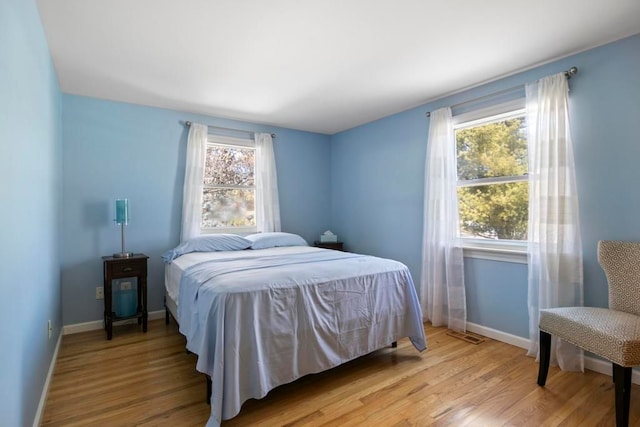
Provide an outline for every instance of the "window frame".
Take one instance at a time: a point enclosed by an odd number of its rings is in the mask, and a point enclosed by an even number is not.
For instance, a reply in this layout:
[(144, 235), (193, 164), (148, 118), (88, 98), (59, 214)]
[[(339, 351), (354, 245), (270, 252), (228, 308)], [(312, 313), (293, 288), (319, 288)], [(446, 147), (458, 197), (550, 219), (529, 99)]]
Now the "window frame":
[[(236, 147), (245, 149), (249, 148), (255, 150), (254, 159), (254, 184), (252, 187), (246, 186), (225, 186), (205, 184), (205, 177), (203, 172), (202, 192), (204, 193), (205, 189), (218, 188), (230, 188), (253, 189), (256, 193), (258, 176), (255, 172), (258, 154), (254, 140), (249, 138), (241, 138), (222, 135), (213, 135), (208, 135), (205, 151), (211, 146), (219, 146)], [(225, 233), (242, 234), (251, 234), (257, 232), (258, 216), (257, 208), (256, 210), (255, 226), (251, 227), (241, 226), (235, 227), (224, 227), (208, 228), (200, 226), (200, 234), (221, 234)], [(201, 198), (201, 204), (200, 209), (202, 209), (203, 200)], [(206, 153), (205, 155), (205, 163), (206, 161)]]
[[(527, 256), (528, 240), (498, 240), (466, 238), (460, 236), (460, 229), (458, 229), (458, 238), (461, 243), (465, 257), (517, 263), (527, 263)], [(453, 131), (469, 128), (510, 118), (526, 115), (526, 102), (524, 96), (513, 100), (487, 107), (474, 110), (453, 116)], [(520, 176), (494, 177), (469, 180), (456, 181), (456, 199), (458, 188), (491, 184), (518, 182), (528, 182), (528, 174)], [(456, 171), (457, 169), (457, 149), (456, 151)]]

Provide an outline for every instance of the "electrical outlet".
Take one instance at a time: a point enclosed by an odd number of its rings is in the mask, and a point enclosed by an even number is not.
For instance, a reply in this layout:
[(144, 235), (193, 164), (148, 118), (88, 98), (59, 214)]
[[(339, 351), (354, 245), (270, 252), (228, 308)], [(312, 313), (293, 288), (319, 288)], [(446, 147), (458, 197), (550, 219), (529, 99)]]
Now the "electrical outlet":
[(96, 287), (96, 299), (104, 299), (104, 288), (103, 286), (100, 286)]
[(48, 320), (48, 338), (50, 339), (52, 336), (53, 331), (52, 324), (51, 320)]
[(121, 291), (126, 290), (130, 290), (132, 286), (132, 283), (127, 281), (128, 282), (122, 282), (119, 287)]

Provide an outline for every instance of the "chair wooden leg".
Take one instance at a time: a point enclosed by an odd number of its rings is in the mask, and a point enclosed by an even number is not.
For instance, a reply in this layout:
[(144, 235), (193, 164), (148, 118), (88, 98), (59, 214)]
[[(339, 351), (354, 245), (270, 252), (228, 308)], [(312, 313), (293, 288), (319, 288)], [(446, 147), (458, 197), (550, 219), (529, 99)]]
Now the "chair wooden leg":
[(630, 367), (623, 367), (613, 362), (613, 376), (615, 387), (615, 398), (616, 420), (616, 427), (627, 427), (629, 422), (630, 397), (632, 368)]
[(551, 346), (551, 335), (548, 333), (540, 330), (539, 339), (539, 370), (537, 383), (540, 387), (545, 385), (549, 369), (550, 356)]

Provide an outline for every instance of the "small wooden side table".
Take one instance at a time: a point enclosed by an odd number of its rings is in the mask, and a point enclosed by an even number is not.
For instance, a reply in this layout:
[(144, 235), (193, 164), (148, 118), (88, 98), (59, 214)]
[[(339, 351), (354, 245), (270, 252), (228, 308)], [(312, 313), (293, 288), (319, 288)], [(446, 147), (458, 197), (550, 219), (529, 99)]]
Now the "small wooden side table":
[(343, 242), (326, 242), (314, 241), (313, 244), (314, 247), (344, 251)]
[[(149, 257), (142, 253), (123, 258), (118, 258), (111, 256), (103, 256), (104, 288), (104, 323), (108, 340), (112, 340), (112, 332), (113, 322), (134, 318), (138, 318), (138, 324), (142, 324), (142, 329), (146, 334), (148, 317), (147, 304), (147, 260)], [(134, 276), (137, 280), (137, 306), (136, 313), (130, 316), (121, 317), (117, 317), (113, 311), (112, 290), (112, 283), (114, 279), (133, 278)]]

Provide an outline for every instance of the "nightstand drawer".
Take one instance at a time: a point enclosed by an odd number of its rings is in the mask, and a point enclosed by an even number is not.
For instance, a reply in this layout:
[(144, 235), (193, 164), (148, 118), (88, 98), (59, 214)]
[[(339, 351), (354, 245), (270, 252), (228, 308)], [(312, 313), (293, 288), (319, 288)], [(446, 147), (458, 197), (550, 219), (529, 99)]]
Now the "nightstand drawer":
[(109, 271), (109, 275), (112, 279), (132, 277), (144, 275), (145, 277), (147, 274), (147, 264), (146, 259), (133, 259), (129, 260), (120, 260), (113, 262), (109, 263), (108, 267)]

